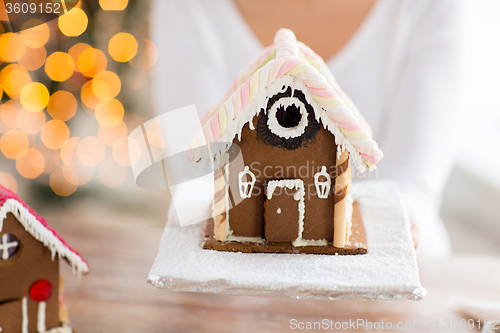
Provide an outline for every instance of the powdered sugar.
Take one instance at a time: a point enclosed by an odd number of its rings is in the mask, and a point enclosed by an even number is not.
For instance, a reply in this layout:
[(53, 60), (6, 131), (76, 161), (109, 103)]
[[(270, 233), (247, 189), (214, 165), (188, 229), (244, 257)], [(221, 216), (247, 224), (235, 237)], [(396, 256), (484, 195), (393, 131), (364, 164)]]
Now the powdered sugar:
[[(365, 194), (359, 195), (353, 192), (354, 199), (360, 202), (360, 208), (366, 227), (369, 254), (356, 256), (304, 255), (292, 254), (249, 254), (204, 250), (200, 247), (203, 240), (203, 225), (198, 224), (183, 228), (169, 223), (165, 229), (160, 245), (160, 251), (150, 272), (148, 282), (158, 287), (174, 290), (195, 291), (274, 296), (286, 296), (302, 298), (329, 298), (333, 299), (352, 298), (377, 299), (421, 299), (426, 293), (420, 284), (416, 259), (410, 232), (410, 223), (401, 199), (397, 183), (384, 181), (372, 181), (353, 184), (357, 188), (363, 187)], [(195, 253), (196, 261), (187, 262), (187, 256), (191, 253)]]

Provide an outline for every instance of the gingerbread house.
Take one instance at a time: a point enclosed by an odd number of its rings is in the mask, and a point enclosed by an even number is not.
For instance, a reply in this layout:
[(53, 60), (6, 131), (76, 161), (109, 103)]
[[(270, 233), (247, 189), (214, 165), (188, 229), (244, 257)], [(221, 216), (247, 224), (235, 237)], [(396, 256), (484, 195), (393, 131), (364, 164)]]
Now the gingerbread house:
[(47, 225), (46, 220), (39, 216), (11, 191), (0, 185), (0, 331), (12, 333), (71, 333), (62, 297), (62, 285), (59, 274), (59, 259), (64, 259), (71, 264), (75, 273), (82, 274), (88, 273), (89, 269), (87, 262)]
[(204, 117), (203, 131), (191, 144), (192, 162), (200, 164), (205, 159), (199, 142), (207, 141), (209, 159), (216, 169), (214, 183), (213, 220), (209, 222), (204, 247), (208, 249), (247, 252), (270, 252), (344, 254), (362, 254), (367, 252), (363, 226), (359, 212), (350, 195), (351, 163), (361, 171), (374, 169), (383, 155), (372, 137), (370, 128), (354, 104), (339, 87), (323, 60), (304, 44), (297, 41), (290, 30), (280, 28), (275, 37), (275, 43), (264, 50), (241, 74), (223, 98)]

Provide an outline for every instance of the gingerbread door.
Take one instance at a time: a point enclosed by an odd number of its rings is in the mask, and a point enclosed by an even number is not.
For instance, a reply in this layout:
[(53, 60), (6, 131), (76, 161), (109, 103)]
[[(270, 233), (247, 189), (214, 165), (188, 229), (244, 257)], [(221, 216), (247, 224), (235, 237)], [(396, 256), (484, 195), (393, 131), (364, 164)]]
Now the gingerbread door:
[(277, 180), (269, 181), (267, 185), (266, 198), (264, 205), (265, 239), (269, 242), (292, 242), (300, 237), (301, 225), (304, 214), (304, 205), (303, 198), (304, 190), (303, 181), (299, 179), (292, 179), (290, 180)]
[(0, 303), (0, 332), (5, 333), (9, 332), (16, 333), (22, 331), (22, 319), (23, 307), (22, 300), (13, 300)]

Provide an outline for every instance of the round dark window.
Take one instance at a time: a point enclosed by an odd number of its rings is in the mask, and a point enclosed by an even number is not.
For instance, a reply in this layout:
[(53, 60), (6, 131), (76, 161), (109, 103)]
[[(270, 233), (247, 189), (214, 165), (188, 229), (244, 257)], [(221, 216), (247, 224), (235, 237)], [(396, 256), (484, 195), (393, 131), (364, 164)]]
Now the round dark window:
[(316, 134), (320, 128), (320, 124), (316, 119), (313, 107), (308, 103), (303, 92), (297, 89), (293, 89), (289, 86), (283, 86), (281, 91), (269, 98), (266, 108), (261, 108), (261, 115), (258, 121), (257, 128), (257, 135), (268, 145), (286, 149), (293, 150), (308, 144), (309, 141), (315, 140)]
[(19, 242), (16, 236), (12, 234), (8, 233), (3, 235), (0, 238), (0, 258), (3, 260), (7, 260), (13, 256), (17, 251), (19, 248)]
[(302, 117), (302, 113), (300, 112), (300, 108), (294, 104), (285, 107), (280, 105), (276, 112), (276, 116), (278, 123), (282, 126), (286, 128), (291, 128), (299, 125), (300, 121)]

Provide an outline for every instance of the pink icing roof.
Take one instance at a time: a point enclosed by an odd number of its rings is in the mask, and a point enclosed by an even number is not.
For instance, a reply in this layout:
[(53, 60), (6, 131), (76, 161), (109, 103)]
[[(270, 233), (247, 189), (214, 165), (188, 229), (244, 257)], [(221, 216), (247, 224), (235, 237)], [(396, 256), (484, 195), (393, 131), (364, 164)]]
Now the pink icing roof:
[[(31, 216), (35, 218), (37, 222), (37, 226), (34, 226), (32, 221), (30, 228), (25, 227), (30, 234), (35, 238), (43, 243), (49, 249), (56, 252), (67, 260), (74, 268), (83, 273), (88, 273), (89, 269), (88, 264), (81, 256), (78, 252), (71, 248), (67, 242), (61, 237), (49, 226), (44, 218), (40, 216), (13, 192), (0, 184), (0, 231), (1, 231), (4, 217), (8, 212), (13, 213), (19, 221), (18, 215), (25, 216), (29, 219)], [(46, 235), (44, 240), (39, 239), (40, 230), (36, 230), (40, 226), (48, 232), (48, 238)], [(12, 205), (13, 201), (17, 207)], [(32, 234), (36, 231), (36, 235)], [(32, 228), (34, 230), (28, 230)]]
[(304, 44), (296, 41), (293, 32), (287, 29), (280, 29), (275, 36), (275, 43), (264, 49), (258, 57), (246, 68), (241, 73), (221, 100), (212, 107), (202, 118), (203, 130), (207, 143), (222, 140), (232, 140), (239, 128), (231, 127), (231, 134), (227, 131), (231, 124), (243, 113), (250, 112), (248, 107), (260, 90), (264, 89), (274, 81), (286, 75), (294, 76), (300, 79), (305, 86), (307, 91), (318, 103), (320, 110), (320, 117), (325, 127), (336, 136), (337, 141), (352, 154), (356, 165), (360, 171), (374, 168), (383, 156), (383, 154), (371, 136), (371, 128), (349, 97), (341, 90), (327, 66), (322, 59)]

